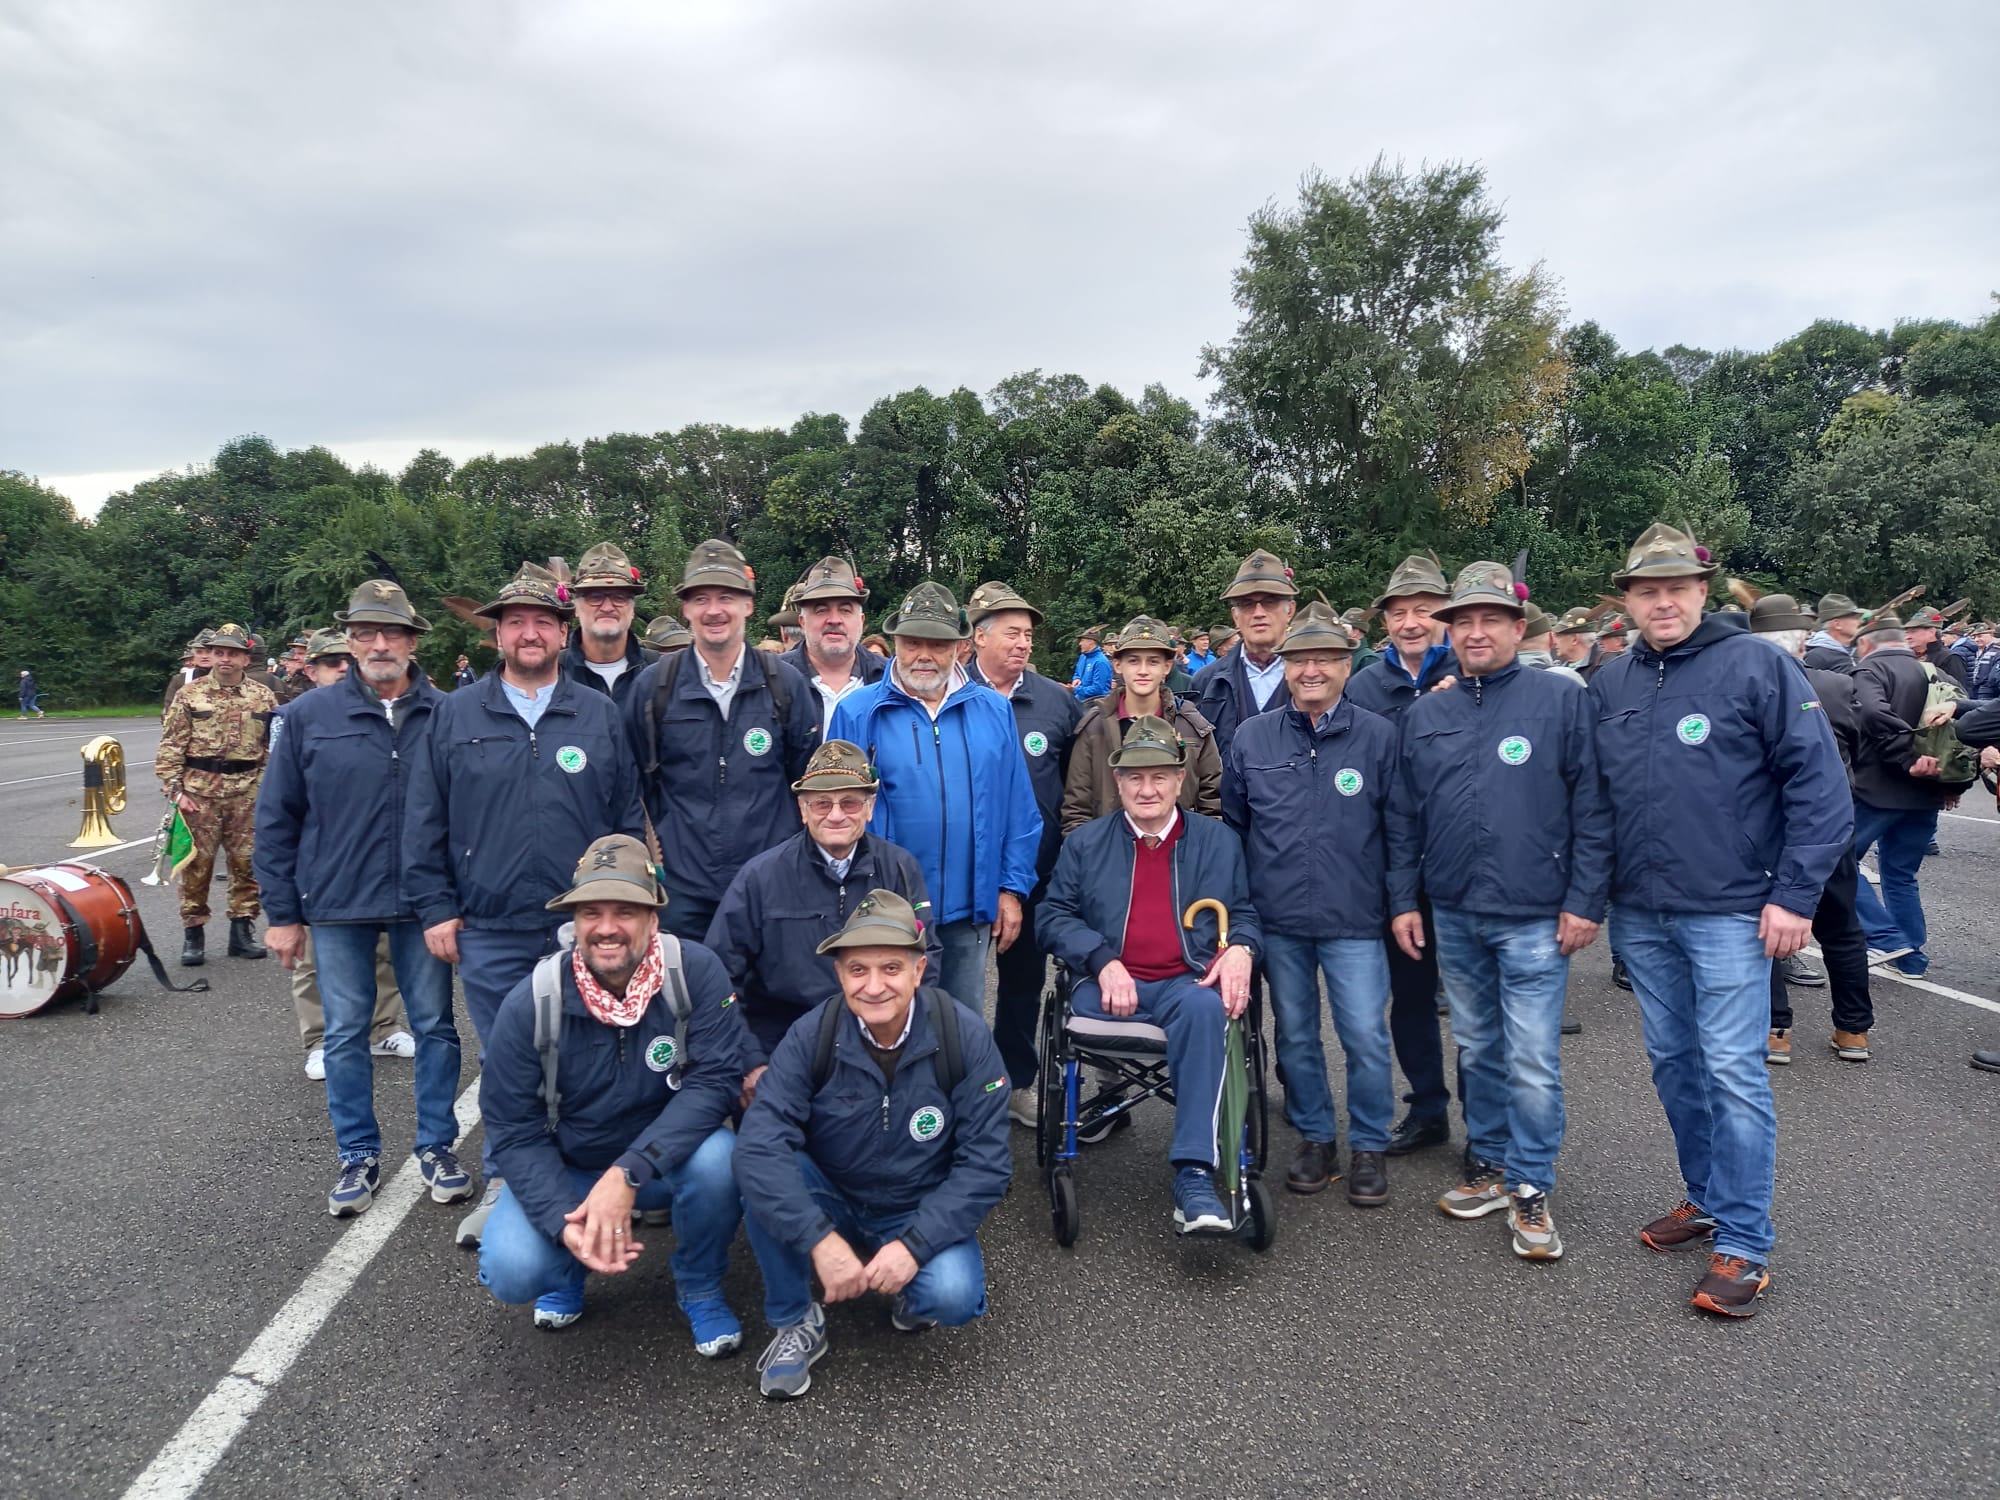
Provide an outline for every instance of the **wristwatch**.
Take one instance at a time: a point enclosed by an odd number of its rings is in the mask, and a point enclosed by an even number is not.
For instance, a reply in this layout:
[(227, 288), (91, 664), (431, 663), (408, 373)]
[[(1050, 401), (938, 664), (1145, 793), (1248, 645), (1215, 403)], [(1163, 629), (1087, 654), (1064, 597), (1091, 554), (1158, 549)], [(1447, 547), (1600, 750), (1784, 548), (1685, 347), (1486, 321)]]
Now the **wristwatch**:
[(626, 1185), (635, 1192), (641, 1188), (642, 1184), (630, 1168), (621, 1166), (620, 1170)]

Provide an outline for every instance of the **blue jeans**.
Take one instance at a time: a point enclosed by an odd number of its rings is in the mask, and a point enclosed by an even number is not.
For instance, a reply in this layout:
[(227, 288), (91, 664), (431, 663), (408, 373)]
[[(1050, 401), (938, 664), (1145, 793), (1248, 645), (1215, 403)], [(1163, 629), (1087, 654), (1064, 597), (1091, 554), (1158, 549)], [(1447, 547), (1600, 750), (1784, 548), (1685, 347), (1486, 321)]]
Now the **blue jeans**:
[[(671, 1207), (676, 1246), (670, 1260), (678, 1303), (683, 1306), (721, 1296), (729, 1249), (741, 1217), (741, 1202), (733, 1173), (734, 1133), (726, 1127), (716, 1129), (683, 1163), (638, 1190), (634, 1207), (646, 1211)], [(580, 1294), (588, 1272), (561, 1241), (549, 1238), (529, 1220), (509, 1186), (496, 1202), (481, 1237), (479, 1281), (502, 1303), (521, 1306), (558, 1291)], [(568, 1175), (579, 1205), (603, 1174), (571, 1168)]]
[(1565, 1127), (1565, 1112), (1560, 1070), (1560, 1031), (1570, 960), (1559, 952), (1556, 918), (1517, 919), (1477, 914), (1438, 906), (1433, 909), (1433, 928), (1457, 1045), (1469, 1149), (1482, 1160), (1505, 1167), (1509, 1185), (1551, 1191)]
[(1764, 1051), (1768, 1027), (1770, 967), (1755, 915), (1666, 913), (1615, 905), (1610, 928), (1633, 981), (1657, 1093), (1673, 1133), (1687, 1198), (1717, 1220), (1714, 1251), (1764, 1263), (1775, 1240), (1770, 1214), (1774, 1187), (1777, 1121)]
[(1855, 904), (1870, 946), (1886, 950), (1908, 945), (1916, 951), (1896, 961), (1894, 966), (1914, 975), (1924, 973), (1929, 961), (1922, 952), (1928, 933), (1918, 888), (1918, 872), (1928, 844), (1937, 835), (1938, 811), (1881, 809), (1856, 800), (1853, 851), (1857, 860), (1866, 854), (1871, 845), (1877, 846), (1877, 861), (1881, 884), (1880, 896), (1864, 878), (1857, 881)]
[(1336, 1033), (1345, 1056), (1350, 1150), (1380, 1151), (1386, 1148), (1395, 1113), (1387, 1007), (1390, 988), (1389, 965), (1380, 939), (1311, 939), (1266, 931), (1264, 959), (1276, 1029), (1276, 1056), (1283, 1071), (1286, 1117), (1306, 1140), (1331, 1144), (1338, 1138), (1336, 1112), (1321, 1039), (1318, 978), (1323, 971)]
[[(976, 1238), (967, 1238), (935, 1252), (903, 1290), (904, 1310), (911, 1319), (933, 1319), (944, 1326), (959, 1327), (986, 1313), (983, 1257)], [(753, 1209), (744, 1218), (746, 1232), (765, 1284), (765, 1319), (774, 1330), (805, 1320), (812, 1303), (812, 1271), (810, 1253), (792, 1248), (763, 1227)], [(915, 1210), (896, 1214), (870, 1214), (861, 1209), (830, 1181), (810, 1156), (800, 1151), (796, 1159), (809, 1194), (864, 1263), (881, 1246), (897, 1239), (915, 1216)]]
[(1112, 1018), (1102, 1007), (1100, 986), (1095, 979), (1077, 981), (1072, 990), (1071, 1009), (1079, 1015), (1150, 1022), (1166, 1031), (1168, 1068), (1175, 1099), (1175, 1125), (1168, 1158), (1175, 1163), (1217, 1166), (1218, 1119), (1226, 1053), (1226, 1019), (1218, 989), (1202, 987), (1193, 973), (1165, 980), (1136, 981), (1138, 1007), (1132, 1017)]
[(369, 1048), (376, 998), (376, 953), (379, 934), (387, 933), (393, 968), (416, 1045), (414, 1076), (417, 1121), (415, 1151), (453, 1146), (459, 1133), (454, 1109), (461, 1071), (460, 1043), (452, 1015), (451, 969), (426, 950), (421, 924), (413, 919), (383, 923), (328, 923), (313, 926), (312, 939), (324, 1021), (323, 1040), (328, 1109), (341, 1162), (349, 1163), (380, 1156), (383, 1144), (373, 1106), (373, 1061)]
[(938, 926), (938, 936), (942, 950), (936, 983), (955, 999), (968, 1008), (983, 1015), (986, 980), (986, 959), (991, 940), (992, 923), (967, 919)]
[[(483, 1066), (485, 1039), (491, 1034), (502, 1002), (510, 991), (529, 975), (537, 959), (556, 950), (556, 934), (563, 922), (559, 920), (545, 930), (514, 930), (465, 927), (459, 932), (459, 978), (464, 994), (467, 1012), (478, 1040), (479, 1060)], [(495, 1173), (489, 1134), (482, 1143), (482, 1167), (487, 1176)]]

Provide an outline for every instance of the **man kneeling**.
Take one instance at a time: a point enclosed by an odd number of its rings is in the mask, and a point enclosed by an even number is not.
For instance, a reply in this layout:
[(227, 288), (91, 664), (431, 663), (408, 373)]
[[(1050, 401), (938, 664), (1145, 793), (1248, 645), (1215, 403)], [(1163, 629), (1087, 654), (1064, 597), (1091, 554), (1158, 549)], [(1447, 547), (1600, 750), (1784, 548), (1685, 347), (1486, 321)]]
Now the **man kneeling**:
[(776, 1335), (759, 1360), (761, 1394), (782, 1399), (806, 1394), (812, 1366), (829, 1347), (822, 1306), (811, 1299), (811, 1276), (816, 1271), (830, 1303), (877, 1291), (893, 1297), (892, 1326), (903, 1333), (966, 1324), (986, 1311), (983, 1259), (974, 1232), (1006, 1191), (1010, 1172), (1007, 1080), (992, 1036), (979, 1016), (924, 981), (925, 932), (907, 900), (875, 888), (817, 951), (834, 956), (841, 993), (799, 1019), (776, 1047), (741, 1126), (736, 1168), (746, 1209), (746, 1228), (766, 1286), (766, 1316)]
[(747, 1040), (723, 966), (706, 948), (660, 935), (657, 909), (664, 904), (644, 844), (615, 834), (592, 843), (579, 861), (572, 889), (546, 904), (569, 910), (575, 926), (575, 948), (550, 955), (504, 998), (489, 1037), (481, 1086), (481, 1108), (504, 1189), (486, 1224), (480, 1246), (480, 1279), (503, 1304), (534, 1303), (537, 1328), (562, 1329), (581, 1317), (586, 1273), (627, 1271), (645, 1247), (632, 1237), (633, 1212), (671, 1208), (677, 1244), (671, 1261), (678, 1303), (690, 1321), (698, 1354), (716, 1359), (741, 1347), (741, 1327), (721, 1295), (727, 1254), (742, 1213), (733, 1173), (734, 1139), (727, 1124), (743, 1077)]
[[(1156, 716), (1134, 719), (1110, 760), (1122, 807), (1073, 831), (1063, 846), (1038, 918), (1047, 945), (1077, 977), (1070, 1005), (1080, 1015), (1149, 1021), (1164, 1029), (1176, 1111), (1172, 1144), (1174, 1222), (1185, 1233), (1224, 1233), (1233, 1221), (1216, 1193), (1217, 1118), (1225, 1070), (1226, 1019), (1242, 1016), (1262, 932), (1249, 898), (1245, 863), (1238, 837), (1225, 823), (1178, 807), (1187, 753), (1172, 725)], [(1204, 911), (1190, 930), (1180, 920), (1187, 906), (1204, 899), (1218, 900), (1230, 911), (1230, 943), (1219, 952), (1217, 919)]]

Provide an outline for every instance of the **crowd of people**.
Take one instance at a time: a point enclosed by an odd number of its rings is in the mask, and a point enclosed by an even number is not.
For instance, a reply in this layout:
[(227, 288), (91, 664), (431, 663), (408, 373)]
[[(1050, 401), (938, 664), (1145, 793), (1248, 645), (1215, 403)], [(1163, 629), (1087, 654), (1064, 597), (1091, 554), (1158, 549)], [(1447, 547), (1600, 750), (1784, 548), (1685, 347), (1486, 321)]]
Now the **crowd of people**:
[[(588, 1276), (627, 1270), (650, 1227), (672, 1220), (674, 1291), (703, 1357), (742, 1347), (722, 1273), (740, 1223), (764, 1282), (763, 1395), (801, 1396), (829, 1345), (823, 1303), (882, 1293), (898, 1331), (964, 1324), (986, 1310), (978, 1227), (1009, 1185), (1009, 1127), (1035, 1127), (1038, 1024), (1054, 958), (1075, 1016), (1150, 1022), (1163, 1031), (1175, 1113), (1165, 1177), (1182, 1233), (1228, 1233), (1216, 1123), (1229, 1021), (1267, 1003), (1293, 1147), (1283, 1182), (1302, 1195), (1340, 1182), (1357, 1209), (1389, 1202), (1391, 1158), (1444, 1145), (1463, 1116), (1463, 1176), (1437, 1206), (1459, 1220), (1503, 1214), (1512, 1253), (1532, 1263), (1562, 1258), (1554, 1195), (1564, 1124), (1560, 1045), (1570, 958), (1606, 936), (1619, 982), (1634, 993), (1682, 1181), (1638, 1236), (1655, 1251), (1707, 1250), (1692, 1306), (1747, 1318), (1771, 1282), (1776, 1118), (1767, 1070), (1791, 1057), (1788, 981), (1828, 986), (1837, 1055), (1870, 1058), (1870, 968), (1927, 965), (1918, 872), (1939, 816), (1977, 776), (1976, 748), (2000, 744), (2000, 703), (1976, 698), (1992, 631), (1946, 646), (1941, 615), (1740, 591), (1740, 609), (1709, 609), (1718, 566), (1690, 536), (1660, 523), (1633, 543), (1608, 604), (1546, 617), (1503, 564), (1407, 558), (1368, 606), (1306, 605), (1280, 557), (1252, 552), (1224, 592), (1226, 634), (1142, 617), (1085, 635), (1068, 684), (1032, 670), (1041, 609), (1000, 581), (958, 599), (929, 581), (897, 600), (871, 650), (866, 583), (838, 557), (809, 568), (756, 649), (752, 570), (727, 540), (698, 544), (677, 583), (678, 613), (638, 627), (643, 577), (615, 544), (593, 546), (571, 574), (529, 563), (471, 616), (490, 630), (498, 664), (438, 689), (415, 658), (429, 625), (394, 579), (372, 579), (261, 682), (236, 625), (206, 633), (169, 690), (157, 774), (196, 838), (182, 881), (183, 964), (201, 963), (216, 856), (227, 858), (230, 957), (277, 956), (291, 971), (310, 1076), (323, 1077), (338, 1166), (328, 1212), (363, 1213), (381, 1185), (373, 1057), (413, 1058), (418, 1170), (434, 1201), (471, 1205), (455, 1231), (494, 1296), (555, 1330), (582, 1316)], [(484, 1141), (477, 1171), (458, 1157), (455, 974), (478, 1047)], [(1337, 1098), (1322, 1041), (1322, 992), (1345, 1065)], [(1827, 974), (1800, 958), (1816, 938)]]

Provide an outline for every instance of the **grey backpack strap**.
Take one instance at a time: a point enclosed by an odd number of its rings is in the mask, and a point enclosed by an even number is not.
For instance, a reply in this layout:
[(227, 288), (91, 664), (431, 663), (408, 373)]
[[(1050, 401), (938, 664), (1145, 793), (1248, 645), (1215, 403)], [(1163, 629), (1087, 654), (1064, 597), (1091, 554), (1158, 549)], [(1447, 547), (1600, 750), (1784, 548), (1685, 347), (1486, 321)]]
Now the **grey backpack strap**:
[(562, 1004), (561, 966), (569, 957), (565, 949), (538, 959), (532, 972), (532, 995), (534, 1006), (534, 1040), (542, 1071), (541, 1091), (546, 1107), (548, 1131), (552, 1134), (558, 1129), (560, 1115), (558, 1072)]
[(691, 1002), (686, 983), (680, 939), (675, 935), (662, 932), (659, 936), (663, 957), (663, 991), (674, 1020), (674, 1057), (666, 1079), (669, 1089), (680, 1089), (686, 1059), (686, 1038)]

